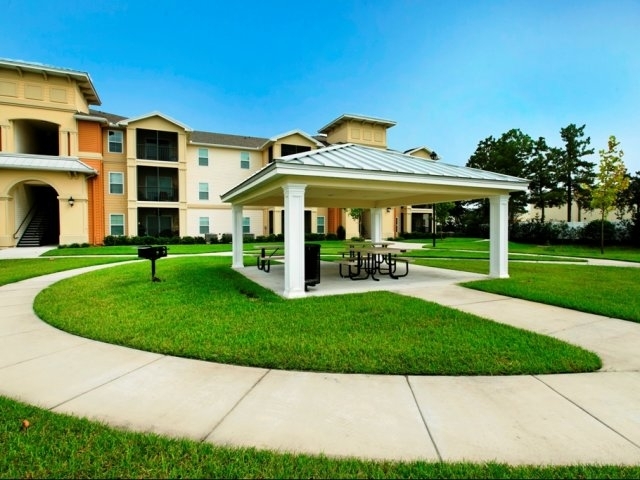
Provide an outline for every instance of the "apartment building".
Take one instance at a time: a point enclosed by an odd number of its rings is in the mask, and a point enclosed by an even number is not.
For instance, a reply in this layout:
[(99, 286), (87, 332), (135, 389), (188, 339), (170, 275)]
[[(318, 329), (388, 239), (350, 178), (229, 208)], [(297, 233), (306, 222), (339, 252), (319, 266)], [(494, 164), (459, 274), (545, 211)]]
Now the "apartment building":
[[(341, 115), (311, 135), (300, 130), (292, 130), (266, 138), (199, 131), (158, 111), (131, 118), (100, 111), (101, 101), (88, 73), (34, 63), (0, 59), (0, 247), (82, 243), (102, 244), (106, 235), (201, 236), (231, 232), (231, 206), (220, 201), (221, 195), (278, 158), (321, 148), (338, 143), (354, 143), (387, 150), (387, 130), (396, 124), (392, 121), (359, 115)], [(399, 206), (385, 210), (382, 221), (383, 236), (389, 237), (405, 232), (431, 230), (431, 205)], [(345, 227), (348, 237), (358, 236), (358, 224), (344, 208), (310, 208), (305, 210), (304, 233), (335, 233), (339, 225)], [(283, 233), (283, 207), (257, 207), (243, 209), (243, 233), (257, 235)], [(435, 159), (437, 155), (426, 146), (403, 152), (416, 157)], [(368, 234), (368, 216), (364, 214), (361, 228)]]

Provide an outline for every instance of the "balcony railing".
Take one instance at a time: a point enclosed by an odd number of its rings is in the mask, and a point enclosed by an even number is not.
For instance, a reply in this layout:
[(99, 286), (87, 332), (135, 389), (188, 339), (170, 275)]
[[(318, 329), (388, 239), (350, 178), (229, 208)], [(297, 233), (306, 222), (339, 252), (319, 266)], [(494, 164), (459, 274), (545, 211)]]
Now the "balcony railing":
[(137, 159), (169, 161), (178, 161), (177, 146), (170, 146), (151, 144), (137, 144)]
[(149, 201), (170, 202), (174, 202), (178, 201), (178, 194), (177, 189), (172, 189), (153, 187), (138, 187), (138, 201)]

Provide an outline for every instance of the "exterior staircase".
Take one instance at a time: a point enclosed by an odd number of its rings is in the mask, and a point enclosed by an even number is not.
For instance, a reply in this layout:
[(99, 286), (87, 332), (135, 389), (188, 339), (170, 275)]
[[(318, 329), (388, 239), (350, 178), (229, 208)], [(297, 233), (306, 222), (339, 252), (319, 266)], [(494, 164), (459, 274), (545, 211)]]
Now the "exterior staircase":
[(39, 209), (31, 220), (24, 233), (18, 242), (17, 247), (35, 247), (43, 245), (43, 239), (44, 241), (50, 228), (50, 216), (47, 209)]

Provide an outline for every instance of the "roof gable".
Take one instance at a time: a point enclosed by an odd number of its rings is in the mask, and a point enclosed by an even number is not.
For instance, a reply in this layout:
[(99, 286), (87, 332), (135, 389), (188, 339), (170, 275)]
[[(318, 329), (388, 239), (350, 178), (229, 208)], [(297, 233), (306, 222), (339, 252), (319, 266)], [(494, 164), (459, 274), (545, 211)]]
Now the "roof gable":
[(191, 132), (194, 130), (185, 124), (174, 119), (158, 111), (154, 111), (147, 114), (132, 118), (127, 118), (129, 119), (119, 121), (118, 124), (126, 126), (132, 123), (137, 122), (155, 117), (161, 118), (168, 122), (180, 127), (186, 131)]
[(89, 105), (101, 105), (100, 99), (88, 73), (74, 70), (47, 65), (40, 63), (0, 58), (0, 67), (20, 72), (28, 72), (51, 76), (61, 77), (75, 80), (79, 88)]

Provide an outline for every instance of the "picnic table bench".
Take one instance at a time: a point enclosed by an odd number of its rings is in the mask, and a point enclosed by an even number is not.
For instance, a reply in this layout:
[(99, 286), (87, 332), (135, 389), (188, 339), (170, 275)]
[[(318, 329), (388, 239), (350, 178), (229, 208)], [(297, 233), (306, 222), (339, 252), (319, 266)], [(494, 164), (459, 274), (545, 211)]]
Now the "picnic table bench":
[[(285, 256), (281, 254), (282, 255), (275, 255), (281, 247), (260, 247), (258, 253), (254, 254), (256, 256), (257, 268), (267, 273), (270, 273), (271, 263), (272, 260), (284, 260)], [(269, 251), (267, 250), (273, 248), (273, 250)]]

